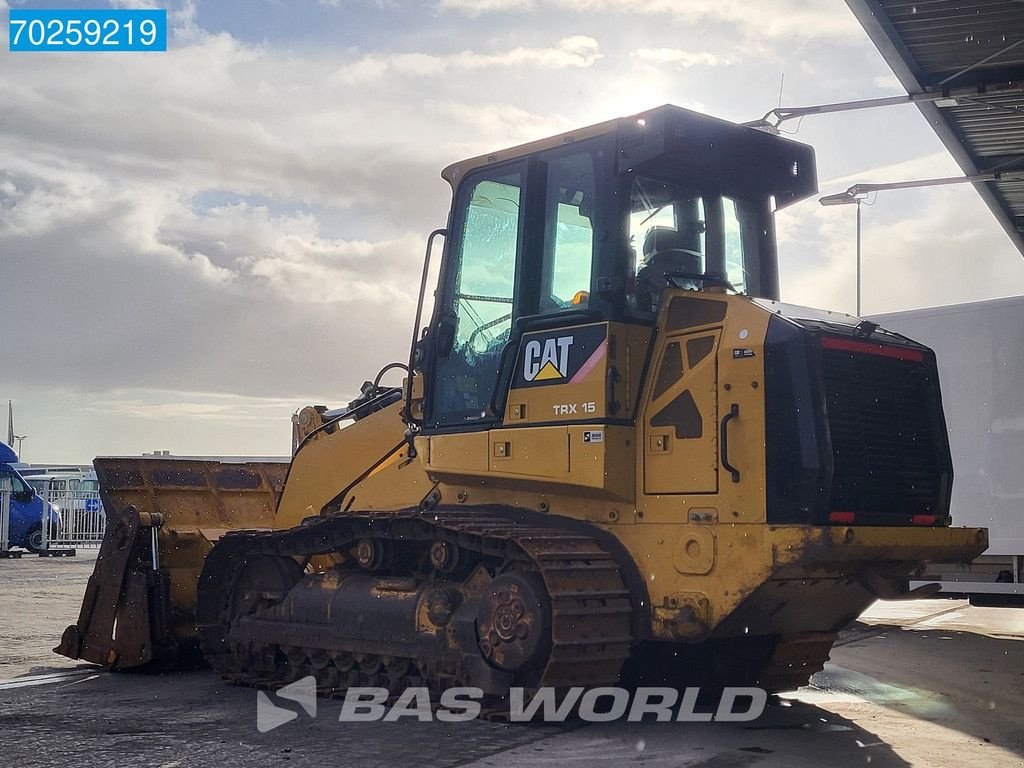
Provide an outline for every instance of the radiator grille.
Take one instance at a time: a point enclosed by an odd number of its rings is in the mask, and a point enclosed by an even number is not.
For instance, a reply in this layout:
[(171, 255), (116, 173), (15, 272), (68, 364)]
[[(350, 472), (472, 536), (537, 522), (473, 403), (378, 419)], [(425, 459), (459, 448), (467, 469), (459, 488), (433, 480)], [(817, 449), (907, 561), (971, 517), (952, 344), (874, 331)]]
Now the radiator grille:
[(928, 368), (920, 363), (875, 355), (822, 348), (823, 385), (834, 467), (830, 504), (830, 510), (862, 514), (896, 516), (935, 514), (940, 503), (942, 478), (933, 413), (931, 392), (938, 385), (928, 376)]

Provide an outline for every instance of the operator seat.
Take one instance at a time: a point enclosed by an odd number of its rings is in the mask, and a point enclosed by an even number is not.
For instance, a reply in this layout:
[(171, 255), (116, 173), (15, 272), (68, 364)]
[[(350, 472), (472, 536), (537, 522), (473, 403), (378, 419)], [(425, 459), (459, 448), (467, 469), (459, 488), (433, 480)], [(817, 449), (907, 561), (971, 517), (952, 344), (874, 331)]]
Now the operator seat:
[(658, 298), (663, 289), (670, 286), (698, 290), (699, 286), (697, 282), (683, 279), (671, 281), (665, 276), (672, 274), (700, 275), (704, 273), (703, 255), (690, 247), (694, 242), (694, 238), (671, 227), (655, 226), (648, 231), (643, 244), (643, 259), (642, 266), (637, 274), (637, 298), (638, 308), (644, 311), (650, 311), (656, 308)]

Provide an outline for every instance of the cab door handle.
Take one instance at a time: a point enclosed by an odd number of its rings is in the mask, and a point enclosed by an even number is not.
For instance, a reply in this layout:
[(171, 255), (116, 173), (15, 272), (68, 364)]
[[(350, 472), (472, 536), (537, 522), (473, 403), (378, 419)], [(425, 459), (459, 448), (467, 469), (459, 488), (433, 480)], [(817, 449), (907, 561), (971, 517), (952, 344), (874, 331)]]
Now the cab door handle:
[(728, 427), (730, 422), (739, 417), (739, 408), (738, 404), (733, 403), (729, 411), (722, 419), (720, 429), (720, 442), (721, 464), (731, 475), (732, 482), (736, 483), (740, 483), (740, 473), (738, 469), (730, 463), (728, 451)]

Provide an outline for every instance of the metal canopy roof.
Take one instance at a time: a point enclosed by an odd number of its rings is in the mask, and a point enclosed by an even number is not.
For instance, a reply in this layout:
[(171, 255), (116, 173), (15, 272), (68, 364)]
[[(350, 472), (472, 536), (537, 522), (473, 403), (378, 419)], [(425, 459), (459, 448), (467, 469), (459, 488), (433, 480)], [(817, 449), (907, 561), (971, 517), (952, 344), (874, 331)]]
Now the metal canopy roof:
[[(948, 92), (957, 101), (955, 106), (939, 106), (933, 101), (917, 105), (966, 175), (1024, 170), (1024, 0), (845, 0), (909, 94)], [(1015, 244), (1024, 256), (1024, 183), (1016, 180), (974, 184)]]

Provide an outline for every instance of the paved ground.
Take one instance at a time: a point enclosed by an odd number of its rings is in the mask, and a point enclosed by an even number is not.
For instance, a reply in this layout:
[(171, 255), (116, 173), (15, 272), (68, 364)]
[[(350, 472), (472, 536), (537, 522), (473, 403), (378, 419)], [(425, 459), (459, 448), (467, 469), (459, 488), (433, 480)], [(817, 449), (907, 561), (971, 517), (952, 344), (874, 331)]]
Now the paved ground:
[(43, 558), (26, 553), (19, 559), (0, 559), (0, 680), (27, 673), (36, 667), (57, 668), (74, 667), (78, 663), (53, 654), (51, 650), (57, 643), (64, 628), (77, 621), (86, 582), (94, 567), (97, 550), (78, 550), (77, 557)]
[(89, 553), (76, 559), (0, 561), (0, 753), (10, 765), (154, 766), (326, 765), (343, 763), (361, 766), (491, 766), (643, 766), (647, 768), (772, 768), (776, 766), (1024, 766), (1024, 609), (982, 609), (951, 601), (876, 604), (840, 641), (827, 668), (805, 689), (750, 724), (617, 724), (574, 727), (509, 725), (476, 721), (468, 724), (419, 723), (359, 724), (337, 722), (340, 703), (321, 700), (316, 718), (303, 717), (263, 735), (255, 727), (256, 692), (227, 686), (207, 671), (161, 676), (101, 673), (50, 653), (64, 626), (74, 621), (93, 559)]

